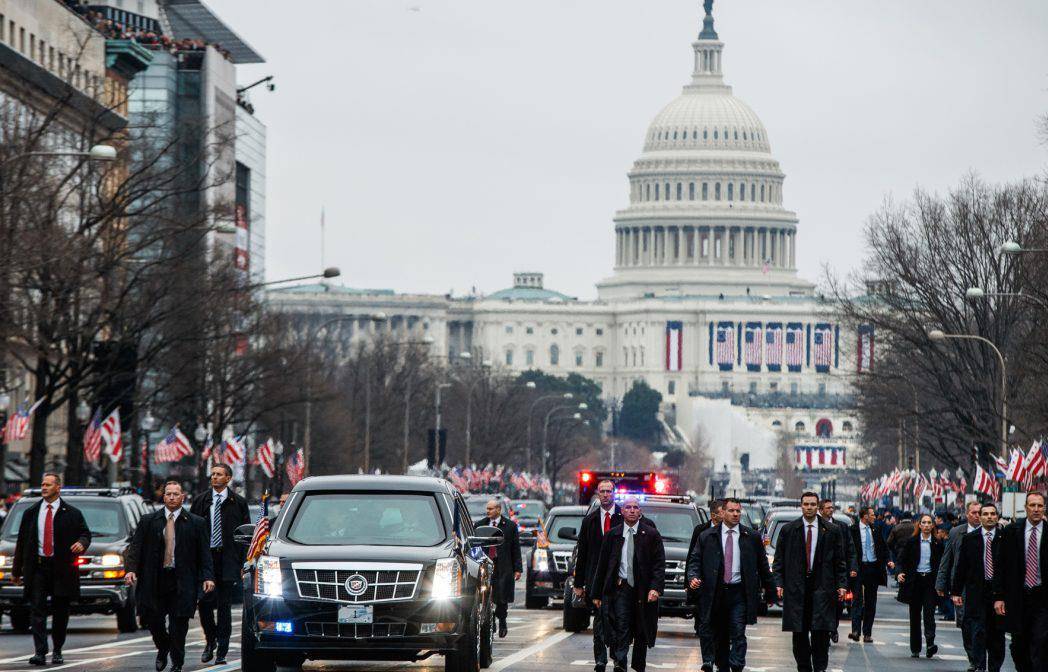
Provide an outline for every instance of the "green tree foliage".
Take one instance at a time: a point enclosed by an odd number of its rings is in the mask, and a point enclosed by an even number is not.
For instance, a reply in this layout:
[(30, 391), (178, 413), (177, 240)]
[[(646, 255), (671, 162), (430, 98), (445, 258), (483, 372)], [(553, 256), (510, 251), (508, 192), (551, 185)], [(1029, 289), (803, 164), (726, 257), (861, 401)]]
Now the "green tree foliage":
[(601, 387), (594, 381), (578, 374), (572, 373), (565, 377), (552, 376), (537, 370), (528, 370), (520, 375), (518, 380), (523, 385), (529, 382), (535, 382), (536, 396), (541, 396), (559, 393), (573, 393), (572, 403), (584, 402), (588, 405), (587, 418), (598, 420), (602, 425), (607, 416), (607, 410), (601, 398)]
[(638, 380), (623, 397), (619, 428), (622, 435), (640, 442), (644, 442), (651, 446), (657, 445), (660, 430), (657, 415), (662, 398), (662, 394), (647, 385), (644, 381)]

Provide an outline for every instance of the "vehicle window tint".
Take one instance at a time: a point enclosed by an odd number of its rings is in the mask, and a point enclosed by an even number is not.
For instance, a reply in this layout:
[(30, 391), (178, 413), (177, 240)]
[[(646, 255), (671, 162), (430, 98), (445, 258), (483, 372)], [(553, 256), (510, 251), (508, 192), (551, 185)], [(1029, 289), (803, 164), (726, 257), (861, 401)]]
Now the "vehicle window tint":
[[(129, 534), (125, 516), (121, 512), (122, 503), (111, 500), (90, 501), (78, 500), (70, 503), (81, 511), (93, 538), (106, 539), (121, 538)], [(6, 518), (3, 530), (3, 538), (8, 539), (17, 539), (18, 529), (23, 515), (26, 509), (38, 500), (20, 500), (12, 509)]]
[(462, 498), (456, 497), (454, 503), (459, 515), (465, 536), (470, 536), (474, 533), (474, 528), (470, 514)]
[(671, 541), (689, 541), (695, 526), (699, 523), (697, 512), (680, 509), (673, 510), (648, 508), (643, 510), (643, 516), (653, 521), (663, 537)]
[(402, 546), (432, 546), (442, 542), (446, 537), (444, 524), (434, 497), (428, 494), (366, 492), (362, 493), (328, 493), (307, 495), (295, 513), (287, 538), (294, 542), (307, 545), (379, 545)]
[(553, 543), (558, 543), (560, 529), (574, 528), (577, 534), (580, 529), (583, 518), (582, 514), (576, 515), (558, 515), (550, 519), (547, 529), (547, 538)]

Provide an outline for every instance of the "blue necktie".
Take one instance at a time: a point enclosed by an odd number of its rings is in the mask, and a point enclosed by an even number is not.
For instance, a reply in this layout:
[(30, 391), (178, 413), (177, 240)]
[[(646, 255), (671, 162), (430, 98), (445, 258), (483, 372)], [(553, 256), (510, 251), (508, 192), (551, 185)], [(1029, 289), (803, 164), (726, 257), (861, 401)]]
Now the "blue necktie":
[(864, 544), (864, 549), (865, 557), (867, 562), (875, 562), (875, 559), (872, 547), (872, 537), (870, 527), (865, 527)]
[(216, 494), (213, 505), (212, 530), (210, 544), (210, 548), (222, 548), (222, 543), (221, 503), (222, 497)]

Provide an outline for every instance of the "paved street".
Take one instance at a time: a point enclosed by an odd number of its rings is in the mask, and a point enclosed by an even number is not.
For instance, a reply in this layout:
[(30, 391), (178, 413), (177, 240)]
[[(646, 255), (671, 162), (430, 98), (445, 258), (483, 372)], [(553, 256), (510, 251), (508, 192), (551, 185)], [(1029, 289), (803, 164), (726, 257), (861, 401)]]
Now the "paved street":
[[(124, 635), (117, 634), (113, 617), (73, 617), (65, 653), (66, 665), (31, 669), (25, 662), (32, 651), (31, 636), (13, 634), (6, 626), (0, 638), (0, 671), (32, 669), (67, 670), (74, 672), (100, 672), (116, 670), (127, 672), (152, 672), (155, 652), (147, 632)], [(952, 623), (938, 622), (939, 655), (935, 660), (910, 659), (905, 607), (895, 601), (892, 593), (882, 591), (874, 644), (856, 644), (845, 638), (847, 628), (842, 626), (840, 643), (831, 648), (830, 668), (842, 672), (877, 671), (961, 672), (967, 668), (959, 632)], [(510, 611), (510, 636), (496, 641), (495, 660), (490, 672), (507, 670), (537, 672), (585, 672), (592, 668), (590, 632), (572, 634), (562, 631), (560, 605), (556, 604), (543, 611), (523, 609), (523, 581), (516, 592), (521, 602)], [(691, 620), (667, 618), (661, 620), (659, 645), (649, 655), (649, 670), (696, 672), (701, 662)], [(757, 672), (791, 672), (794, 668), (788, 634), (782, 633), (778, 619), (773, 614), (749, 629), (748, 671)], [(417, 663), (307, 663), (305, 670), (342, 670), (394, 672), (401, 670), (443, 670), (443, 658), (437, 657)], [(214, 672), (241, 670), (234, 644), (227, 666), (204, 666), (196, 662), (204, 642), (199, 626), (190, 629), (186, 671), (205, 669)], [(234, 614), (234, 642), (239, 638), (239, 614)], [(1004, 670), (1015, 670), (1008, 659)]]

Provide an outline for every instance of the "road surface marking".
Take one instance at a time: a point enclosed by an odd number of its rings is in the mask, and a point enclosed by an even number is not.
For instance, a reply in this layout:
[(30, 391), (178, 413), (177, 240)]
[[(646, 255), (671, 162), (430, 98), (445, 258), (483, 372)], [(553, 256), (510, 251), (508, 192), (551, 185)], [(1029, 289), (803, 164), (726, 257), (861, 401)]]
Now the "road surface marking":
[(537, 654), (546, 649), (572, 636), (575, 633), (564, 631), (558, 631), (545, 639), (527, 648), (517, 652), (503, 659), (497, 661), (488, 668), (490, 672), (498, 672), (510, 666)]

